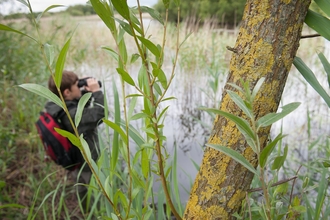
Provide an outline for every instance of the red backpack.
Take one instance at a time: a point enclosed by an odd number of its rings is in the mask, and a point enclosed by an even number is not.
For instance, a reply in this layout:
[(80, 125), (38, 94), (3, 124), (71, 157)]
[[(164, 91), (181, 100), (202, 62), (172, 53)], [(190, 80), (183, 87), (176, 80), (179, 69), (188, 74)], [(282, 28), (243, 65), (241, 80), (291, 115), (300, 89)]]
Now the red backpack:
[[(39, 118), (35, 124), (36, 124), (37, 129), (45, 150), (48, 155), (56, 164), (60, 165), (66, 169), (71, 171), (76, 169), (80, 167), (81, 163), (77, 161), (77, 154), (81, 154), (80, 153), (79, 149), (75, 146), (65, 137), (56, 132), (54, 128), (59, 128), (63, 129), (63, 126), (57, 118), (53, 118), (49, 113), (45, 112), (40, 112)], [(59, 114), (59, 117), (64, 114)]]

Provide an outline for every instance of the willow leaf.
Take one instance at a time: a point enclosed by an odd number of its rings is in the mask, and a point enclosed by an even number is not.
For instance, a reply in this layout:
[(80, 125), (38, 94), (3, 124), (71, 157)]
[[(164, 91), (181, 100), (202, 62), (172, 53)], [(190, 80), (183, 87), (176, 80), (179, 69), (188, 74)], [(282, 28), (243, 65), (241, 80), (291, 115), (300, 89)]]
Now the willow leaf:
[(71, 39), (71, 37), (70, 37), (65, 44), (61, 50), (58, 58), (56, 63), (55, 74), (55, 83), (58, 88), (60, 88), (61, 83), (62, 79), (63, 72), (64, 66), (66, 59), (67, 53), (70, 45)]
[(38, 42), (36, 39), (24, 33), (9, 27), (10, 26), (8, 26), (1, 24), (0, 25), (0, 30), (12, 32), (25, 36), (31, 39), (36, 42)]
[(28, 84), (23, 84), (19, 85), (20, 87), (25, 89), (36, 94), (45, 98), (53, 102), (64, 109), (63, 104), (59, 97), (57, 96), (53, 93), (47, 88), (43, 86), (37, 84), (33, 84), (27, 83)]
[(312, 71), (302, 60), (301, 58), (297, 57), (295, 57), (293, 63), (298, 70), (306, 80), (316, 91), (321, 96), (328, 106), (330, 109), (330, 97), (324, 89), (320, 84)]
[(257, 171), (253, 166), (243, 155), (232, 149), (227, 147), (213, 144), (206, 144), (206, 146), (210, 147), (219, 151), (225, 154), (233, 159), (237, 162), (244, 166), (246, 168), (253, 173), (258, 176), (258, 172)]
[(133, 86), (135, 86), (135, 84), (133, 80), (129, 74), (124, 70), (120, 68), (115, 69), (117, 70), (117, 71), (122, 77), (124, 81)]
[(330, 40), (330, 29), (328, 28), (323, 28), (325, 27), (329, 27), (330, 25), (330, 20), (322, 15), (311, 10), (308, 10), (308, 12), (305, 18), (305, 23), (321, 35), (328, 40)]
[(140, 40), (142, 44), (146, 46), (150, 52), (154, 54), (156, 57), (160, 57), (160, 52), (158, 48), (154, 43), (149, 40), (139, 36), (137, 36), (139, 40)]
[(79, 100), (76, 113), (75, 116), (75, 126), (78, 127), (82, 117), (83, 111), (85, 107), (86, 104), (90, 98), (91, 98), (92, 94), (93, 93), (89, 92), (85, 94), (79, 99)]
[(282, 107), (282, 111), (279, 113), (270, 113), (260, 118), (257, 122), (257, 126), (258, 128), (262, 127), (266, 127), (271, 125), (284, 117), (289, 114), (297, 108), (298, 108), (300, 104), (299, 102), (295, 102), (286, 105)]

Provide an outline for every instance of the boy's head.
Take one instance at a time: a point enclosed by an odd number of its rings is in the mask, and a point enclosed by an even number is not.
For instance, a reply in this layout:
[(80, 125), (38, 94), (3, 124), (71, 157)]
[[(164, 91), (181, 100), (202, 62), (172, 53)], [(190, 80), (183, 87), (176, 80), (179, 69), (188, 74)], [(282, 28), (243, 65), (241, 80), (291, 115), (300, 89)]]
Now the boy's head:
[[(78, 83), (78, 76), (73, 72), (64, 70), (63, 72), (62, 79), (61, 83), (60, 90), (65, 100), (71, 100), (80, 98), (81, 94), (81, 92), (77, 85)], [(53, 93), (59, 97), (60, 97), (59, 93), (58, 92), (54, 81), (52, 76), (50, 76), (48, 83), (48, 87)]]

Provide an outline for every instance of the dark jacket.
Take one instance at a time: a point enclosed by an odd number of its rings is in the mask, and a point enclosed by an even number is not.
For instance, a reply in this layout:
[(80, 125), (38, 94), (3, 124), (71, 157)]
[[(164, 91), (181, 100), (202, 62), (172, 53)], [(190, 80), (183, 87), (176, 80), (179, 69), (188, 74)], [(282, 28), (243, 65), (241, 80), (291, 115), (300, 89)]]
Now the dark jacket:
[[(98, 91), (93, 93), (90, 102), (84, 109), (82, 115), (81, 120), (78, 127), (78, 131), (79, 135), (83, 134), (84, 138), (88, 144), (90, 149), (93, 160), (97, 160), (98, 156), (98, 148), (99, 150), (98, 141), (97, 126), (102, 122), (101, 118), (104, 118), (104, 97), (102, 91)], [(45, 106), (45, 110), (55, 118), (61, 115), (60, 119), (66, 130), (72, 133), (74, 133), (73, 129), (67, 116), (63, 111), (64, 110), (53, 102), (47, 102)], [(75, 121), (75, 116), (79, 100), (71, 100), (66, 102), (66, 104), (73, 122)], [(75, 156), (77, 161), (84, 162), (84, 160), (79, 150), (77, 150)], [(88, 166), (84, 166), (88, 169)]]

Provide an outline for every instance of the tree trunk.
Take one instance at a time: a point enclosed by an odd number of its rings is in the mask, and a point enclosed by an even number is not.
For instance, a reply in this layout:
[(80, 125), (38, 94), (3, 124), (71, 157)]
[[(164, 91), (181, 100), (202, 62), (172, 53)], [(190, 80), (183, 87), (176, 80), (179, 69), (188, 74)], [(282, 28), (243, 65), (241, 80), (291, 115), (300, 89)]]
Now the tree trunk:
[[(227, 82), (240, 85), (240, 79), (250, 82), (251, 90), (262, 76), (266, 79), (255, 100), (254, 109), (257, 119), (271, 112), (277, 111), (288, 74), (297, 50), (305, 17), (311, 0), (247, 0), (239, 34), (234, 48), (228, 48), (233, 52), (230, 64), (230, 70)], [(200, 170), (195, 180), (183, 218), (203, 220), (216, 219), (233, 219), (232, 214), (238, 211), (249, 187), (253, 178), (253, 174), (231, 158), (218, 151), (211, 148), (206, 148)], [(247, 144), (233, 122), (229, 121), (223, 117), (217, 116), (208, 143), (230, 147), (240, 153), (256, 167), (258, 163), (256, 155)], [(243, 113), (230, 98), (226, 91), (233, 88), (227, 84), (223, 93), (220, 109), (245, 118)], [(271, 128), (260, 129), (259, 136), (262, 149), (265, 145)]]

